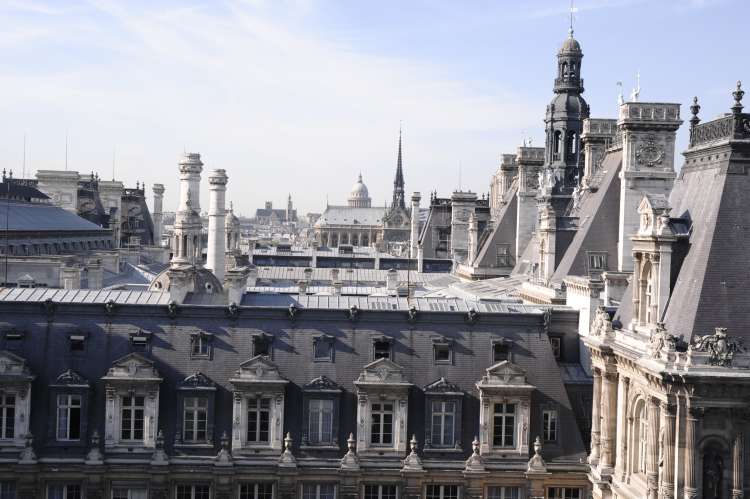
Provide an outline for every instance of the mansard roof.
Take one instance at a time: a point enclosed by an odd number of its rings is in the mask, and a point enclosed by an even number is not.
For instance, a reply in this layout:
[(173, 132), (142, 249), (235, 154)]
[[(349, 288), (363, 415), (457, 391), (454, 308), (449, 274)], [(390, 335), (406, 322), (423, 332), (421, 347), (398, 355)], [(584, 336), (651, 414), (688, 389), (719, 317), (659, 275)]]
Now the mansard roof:
[(602, 175), (596, 191), (587, 191), (583, 194), (578, 211), (572, 214), (578, 218), (578, 228), (570, 244), (558, 264), (552, 278), (552, 282), (560, 282), (567, 277), (573, 275), (583, 276), (588, 274), (587, 251), (607, 251), (609, 270), (616, 270), (618, 257), (620, 186), (619, 172), (622, 165), (622, 150), (607, 153), (599, 169)]

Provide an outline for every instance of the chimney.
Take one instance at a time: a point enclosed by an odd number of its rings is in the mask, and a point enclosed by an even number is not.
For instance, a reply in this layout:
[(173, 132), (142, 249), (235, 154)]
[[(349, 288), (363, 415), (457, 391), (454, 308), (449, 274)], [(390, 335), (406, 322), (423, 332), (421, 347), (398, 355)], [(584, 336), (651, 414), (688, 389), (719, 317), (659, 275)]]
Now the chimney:
[(102, 264), (101, 259), (95, 258), (88, 261), (87, 265), (88, 275), (88, 289), (101, 289), (103, 285), (103, 268)]
[(163, 223), (163, 195), (165, 190), (163, 184), (153, 184), (152, 188), (153, 196), (153, 235), (154, 245), (158, 247), (162, 247)]
[(200, 184), (202, 168), (203, 164), (198, 153), (185, 153), (179, 163), (180, 179), (180, 207), (186, 206), (189, 190), (190, 205), (196, 212), (200, 214)]
[(226, 263), (226, 240), (225, 220), (226, 216), (225, 203), (226, 188), (228, 177), (223, 169), (212, 170), (209, 176), (209, 214), (207, 256), (207, 262), (206, 267), (211, 270), (220, 281), (224, 278)]
[(228, 304), (234, 303), (240, 305), (244, 294), (248, 284), (248, 279), (251, 274), (251, 270), (245, 266), (240, 268), (235, 268), (227, 271), (224, 277), (223, 285), (224, 289), (227, 293), (227, 300)]
[(77, 266), (73, 265), (69, 266), (65, 265), (67, 266), (62, 267), (60, 274), (62, 288), (67, 290), (74, 289), (80, 289), (81, 285), (81, 269)]
[(398, 271), (392, 268), (387, 271), (386, 278), (386, 287), (388, 291), (396, 291), (398, 283)]
[(413, 259), (417, 257), (418, 248), (419, 240), (418, 242), (419, 234), (419, 217), (421, 196), (419, 192), (413, 192), (411, 199), (411, 223), (410, 246), (409, 257)]

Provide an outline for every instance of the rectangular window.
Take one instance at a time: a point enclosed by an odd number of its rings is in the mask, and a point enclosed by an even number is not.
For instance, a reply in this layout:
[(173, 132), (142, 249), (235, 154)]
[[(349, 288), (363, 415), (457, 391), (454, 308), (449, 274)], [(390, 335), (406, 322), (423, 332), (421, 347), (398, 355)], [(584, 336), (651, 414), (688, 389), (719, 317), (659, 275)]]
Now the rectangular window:
[(0, 439), (11, 439), (15, 438), (15, 405), (16, 399), (14, 394), (4, 394), (0, 393)]
[(496, 262), (498, 267), (507, 267), (512, 266), (510, 251), (510, 244), (498, 244), (496, 247)]
[(557, 426), (558, 428), (557, 411), (555, 410), (543, 410), (543, 438), (545, 442), (552, 442), (557, 441)]
[(74, 353), (80, 353), (85, 351), (85, 336), (78, 334), (76, 335), (70, 335), (69, 337), (70, 347), (70, 351)]
[(314, 339), (313, 352), (314, 350), (314, 360), (319, 361), (331, 361), (333, 356), (333, 343), (332, 339), (322, 337), (318, 337)]
[(493, 426), (493, 446), (498, 447), (515, 447), (515, 422), (516, 404), (512, 403), (494, 403)]
[(426, 486), (426, 494), (425, 492), (426, 499), (458, 499), (459, 495), (459, 489), (458, 485), (437, 485), (433, 484)]
[(176, 487), (176, 499), (210, 499), (210, 486), (207, 484), (183, 484)]
[(397, 499), (397, 485), (385, 484), (387, 485), (364, 485), (364, 499)]
[(0, 482), (0, 499), (16, 499), (16, 486), (15, 482), (9, 481)]
[(581, 499), (581, 489), (576, 488), (564, 487), (549, 487), (548, 490), (548, 499)]
[(371, 407), (371, 444), (385, 446), (392, 445), (393, 441), (393, 402), (387, 403), (373, 403)]
[(373, 344), (373, 356), (374, 360), (381, 359), (379, 358), (391, 359), (391, 343), (388, 341), (376, 340)]
[(309, 443), (314, 445), (327, 444), (332, 444), (333, 440), (333, 421), (334, 401), (330, 399), (314, 399), (309, 401), (309, 412), (308, 439)]
[(208, 398), (204, 397), (185, 397), (184, 402), (183, 435), (183, 440), (188, 443), (205, 442), (207, 438)]
[(448, 364), (452, 362), (452, 354), (451, 345), (448, 343), (437, 343), (433, 345), (434, 362), (439, 363)]
[(456, 401), (433, 401), (431, 405), (432, 415), (431, 440), (431, 445), (435, 447), (455, 447), (455, 431), (456, 405)]
[(588, 269), (589, 273), (600, 273), (607, 270), (607, 252), (588, 252)]
[(273, 482), (260, 482), (258, 483), (241, 483), (239, 490), (239, 499), (273, 499)]
[(82, 499), (81, 490), (81, 484), (50, 484), (48, 487), (47, 499)]
[(549, 337), (549, 339), (553, 355), (556, 360), (561, 360), (561, 355), (562, 339), (559, 337)]
[(491, 486), (487, 490), (487, 499), (521, 499), (520, 491), (519, 487)]
[(500, 340), (493, 341), (492, 348), (493, 362), (496, 363), (504, 361), (509, 360), (509, 355), (510, 345), (504, 341)]
[(148, 499), (148, 489), (145, 487), (123, 487), (119, 486), (115, 487), (113, 485), (112, 492), (112, 499)]
[(256, 335), (253, 339), (253, 352), (255, 356), (259, 355), (268, 356), (270, 355), (270, 339), (265, 336), (261, 335)]
[(144, 435), (144, 423), (145, 397), (141, 396), (122, 396), (121, 419), (121, 440), (126, 441), (143, 441)]
[(268, 398), (255, 398), (253, 399), (248, 399), (248, 415), (247, 438), (247, 442), (252, 443), (269, 443), (269, 437), (270, 407), (271, 400)]
[(315, 484), (305, 483), (302, 488), (302, 499), (335, 499), (335, 484)]
[(191, 336), (191, 357), (209, 357), (210, 353), (210, 336), (203, 334), (195, 334)]
[(57, 440), (61, 441), (72, 440), (80, 440), (81, 409), (81, 395), (62, 394), (57, 396)]

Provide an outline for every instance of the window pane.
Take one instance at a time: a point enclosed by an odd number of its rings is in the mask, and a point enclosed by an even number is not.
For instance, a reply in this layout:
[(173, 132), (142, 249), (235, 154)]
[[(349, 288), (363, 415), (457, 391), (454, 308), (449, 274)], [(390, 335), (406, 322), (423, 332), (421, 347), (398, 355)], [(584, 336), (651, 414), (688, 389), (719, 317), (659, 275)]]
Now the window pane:
[(16, 486), (15, 482), (8, 481), (4, 482), (0, 482), (0, 499), (16, 499)]
[(333, 484), (320, 484), (320, 495), (318, 499), (334, 499), (335, 485)]

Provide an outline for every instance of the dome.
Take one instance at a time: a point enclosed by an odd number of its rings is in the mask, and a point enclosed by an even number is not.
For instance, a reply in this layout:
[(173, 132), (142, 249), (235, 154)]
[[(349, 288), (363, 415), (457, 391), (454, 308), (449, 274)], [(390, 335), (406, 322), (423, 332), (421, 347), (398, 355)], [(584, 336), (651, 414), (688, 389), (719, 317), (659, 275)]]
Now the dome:
[(233, 207), (233, 203), (230, 203), (230, 209), (226, 210), (225, 221), (225, 227), (228, 229), (234, 229), (238, 230), (240, 226), (240, 222), (238, 217), (234, 214)]
[(562, 93), (555, 95), (550, 106), (553, 111), (552, 117), (563, 118), (569, 116), (573, 116), (583, 118), (588, 118), (589, 114), (589, 109), (588, 105), (583, 97), (577, 94)]
[[(210, 270), (203, 268), (189, 267), (192, 274), (190, 277), (193, 281), (193, 294), (215, 294), (223, 292), (223, 286), (216, 276)], [(169, 267), (156, 276), (149, 286), (149, 291), (169, 291), (170, 287), (170, 278), (169, 271)]]
[(351, 207), (370, 207), (371, 203), (368, 190), (365, 184), (363, 183), (361, 174), (360, 174), (349, 195), (348, 204)]
[(578, 41), (573, 37), (572, 30), (569, 36), (563, 43), (559, 51), (560, 54), (567, 53), (582, 53), (581, 47)]

